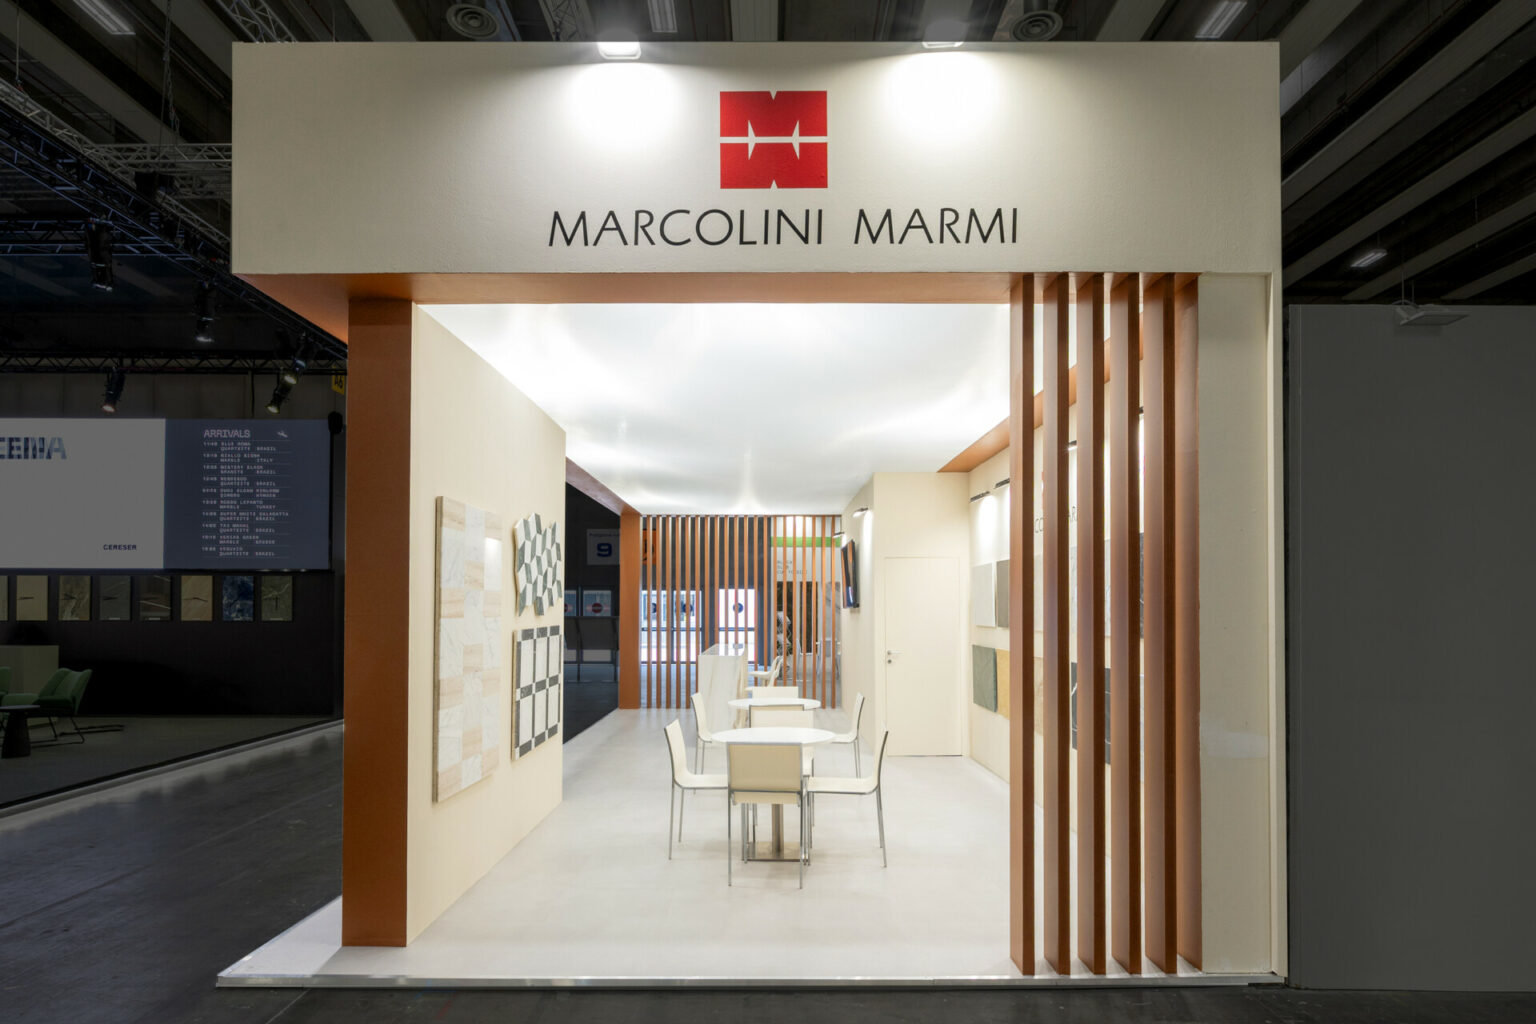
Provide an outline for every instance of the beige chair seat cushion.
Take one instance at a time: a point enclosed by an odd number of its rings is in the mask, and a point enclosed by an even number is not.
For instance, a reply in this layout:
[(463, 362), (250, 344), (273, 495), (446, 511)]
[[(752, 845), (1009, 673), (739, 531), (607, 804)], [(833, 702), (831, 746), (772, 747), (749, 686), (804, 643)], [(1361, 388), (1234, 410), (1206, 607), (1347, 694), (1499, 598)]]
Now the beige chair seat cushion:
[(864, 778), (846, 777), (826, 777), (812, 776), (806, 780), (807, 790), (812, 793), (837, 793), (855, 795), (866, 795), (875, 791), (877, 779), (873, 776)]

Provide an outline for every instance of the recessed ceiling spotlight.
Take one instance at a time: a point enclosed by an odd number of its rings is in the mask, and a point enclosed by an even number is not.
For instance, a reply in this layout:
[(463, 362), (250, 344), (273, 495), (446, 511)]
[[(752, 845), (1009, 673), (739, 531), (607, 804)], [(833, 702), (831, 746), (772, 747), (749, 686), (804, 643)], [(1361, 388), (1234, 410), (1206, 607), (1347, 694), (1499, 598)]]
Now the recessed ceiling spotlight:
[(675, 6), (675, 0), (648, 0), (648, 10), (652, 32), (660, 34), (677, 32), (677, 26)]
[(1387, 256), (1387, 250), (1380, 248), (1373, 248), (1361, 254), (1348, 265), (1353, 269), (1364, 269), (1372, 266), (1379, 262)]
[(628, 35), (612, 33), (605, 33), (598, 41), (598, 51), (603, 58), (609, 60), (635, 60), (639, 58), (641, 53), (640, 42), (632, 35)]
[(925, 32), (922, 45), (927, 49), (953, 49), (961, 46), (967, 34), (967, 25), (963, 22), (951, 19), (936, 20), (928, 26)]
[(1217, 40), (1222, 39), (1246, 6), (1245, 0), (1218, 0), (1205, 20), (1195, 31), (1194, 38), (1198, 40)]
[(105, 0), (75, 0), (75, 4), (107, 32), (114, 35), (134, 35), (134, 29), (118, 11)]

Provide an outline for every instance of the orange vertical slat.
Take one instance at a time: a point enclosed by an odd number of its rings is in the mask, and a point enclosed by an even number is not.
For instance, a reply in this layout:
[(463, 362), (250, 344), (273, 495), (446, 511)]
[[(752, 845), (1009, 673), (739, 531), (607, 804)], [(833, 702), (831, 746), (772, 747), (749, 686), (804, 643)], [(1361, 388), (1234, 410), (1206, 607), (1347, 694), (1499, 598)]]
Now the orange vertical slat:
[(1108, 415), (1111, 570), (1111, 703), (1110, 714), (1111, 766), (1110, 890), (1113, 927), (1111, 946), (1113, 956), (1130, 975), (1142, 973), (1141, 910), (1141, 732), (1140, 513), (1141, 504), (1138, 429), (1140, 398), (1140, 287), (1136, 275), (1124, 275), (1111, 289), (1108, 351), (1109, 377)]
[(815, 519), (816, 546), (811, 552), (811, 561), (815, 582), (813, 592), (816, 596), (814, 612), (815, 631), (813, 651), (813, 662), (811, 672), (815, 699), (825, 702), (822, 656), (824, 632), (825, 593), (824, 588), (824, 549), (821, 545), (825, 532), (825, 517), (818, 515)]
[(702, 610), (699, 606), (697, 565), (699, 516), (688, 516), (686, 522), (688, 540), (687, 555), (686, 589), (689, 594), (688, 604), (691, 609), (691, 621), (685, 624), (685, 649), (688, 653), (685, 666), (684, 684), (680, 696), (679, 706), (685, 708), (690, 706), (690, 697), (697, 684), (697, 667), (698, 635), (696, 626), (702, 620)]
[(640, 564), (642, 527), (640, 514), (629, 510), (620, 516), (620, 583), (618, 597), (619, 621), (618, 625), (619, 663), (618, 698), (620, 707), (630, 709), (640, 707), (640, 617), (642, 610), (640, 602), (641, 584)]
[(678, 643), (677, 626), (678, 609), (677, 592), (677, 551), (678, 547), (677, 526), (677, 516), (668, 516), (665, 520), (668, 533), (667, 588), (669, 598), (668, 605), (668, 630), (669, 654), (664, 701), (664, 708), (675, 708), (676, 667), (680, 652)]
[(1034, 659), (1033, 560), (1034, 499), (1034, 361), (1033, 356), (1035, 287), (1033, 274), (1014, 278), (1010, 296), (1010, 387), (1009, 622), (1010, 665), (1008, 679), (997, 681), (1009, 688), (1010, 704), (1009, 739), (1010, 897), (1009, 912), (1011, 957), (1023, 975), (1035, 974), (1035, 914), (1034, 705), (1033, 701)]
[(1174, 809), (1176, 804), (1174, 675), (1175, 590), (1173, 461), (1175, 430), (1173, 341), (1175, 337), (1173, 275), (1163, 275), (1147, 282), (1143, 299), (1142, 338), (1144, 352), (1145, 578), (1145, 821), (1144, 830), (1145, 944), (1147, 957), (1164, 973), (1175, 973), (1177, 965), (1177, 884)]
[[(830, 676), (828, 690), (832, 706), (840, 708), (840, 630), (842, 615), (841, 589), (836, 585), (840, 577), (840, 548), (835, 545), (830, 550), (831, 566), (829, 572), (829, 580), (832, 590), (831, 651), (829, 657), (829, 672)], [(835, 535), (843, 529), (840, 515), (833, 517), (832, 526)]]
[(1068, 436), (1069, 384), (1069, 283), (1066, 275), (1057, 275), (1045, 288), (1042, 311), (1044, 392), (1043, 397), (1044, 525), (1043, 556), (1044, 636), (1043, 722), (1044, 876), (1044, 956), (1058, 974), (1070, 975), (1070, 875), (1069, 764), (1070, 748), (1069, 553)]
[(803, 546), (805, 531), (807, 527), (804, 515), (797, 515), (794, 520), (795, 544), (793, 548), (795, 569), (794, 576), (794, 599), (795, 603), (794, 630), (794, 648), (796, 652), (796, 670), (795, 679), (797, 687), (803, 688), (805, 676), (804, 666), (806, 641), (805, 632), (805, 612), (806, 596), (803, 583), (805, 575), (803, 560), (805, 550)]
[(1087, 273), (1076, 278), (1077, 398), (1077, 597), (1078, 603), (1077, 698), (1077, 934), (1079, 958), (1093, 974), (1105, 973), (1104, 699), (1103, 689), (1105, 616), (1103, 551), (1104, 337), (1103, 276)]
[(1177, 873), (1177, 940), (1179, 954), (1198, 969), (1204, 963), (1201, 894), (1201, 831), (1199, 741), (1200, 640), (1199, 627), (1199, 503), (1198, 454), (1198, 282), (1191, 282), (1175, 293), (1176, 329), (1174, 346), (1175, 434), (1174, 470), (1175, 506), (1175, 740)]

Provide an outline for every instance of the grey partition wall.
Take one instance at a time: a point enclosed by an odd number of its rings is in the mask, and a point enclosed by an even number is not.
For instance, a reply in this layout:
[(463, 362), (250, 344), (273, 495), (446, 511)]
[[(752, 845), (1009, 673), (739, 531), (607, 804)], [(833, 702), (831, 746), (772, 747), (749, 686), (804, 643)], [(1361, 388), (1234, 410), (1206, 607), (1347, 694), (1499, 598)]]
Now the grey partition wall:
[(1287, 529), (1290, 978), (1309, 987), (1536, 990), (1536, 819), (1532, 791), (1536, 780), (1536, 474), (1531, 470), (1536, 441), (1536, 309), (1465, 307), (1466, 319), (1440, 328), (1404, 327), (1392, 308), (1297, 306), (1290, 310), (1287, 395)]

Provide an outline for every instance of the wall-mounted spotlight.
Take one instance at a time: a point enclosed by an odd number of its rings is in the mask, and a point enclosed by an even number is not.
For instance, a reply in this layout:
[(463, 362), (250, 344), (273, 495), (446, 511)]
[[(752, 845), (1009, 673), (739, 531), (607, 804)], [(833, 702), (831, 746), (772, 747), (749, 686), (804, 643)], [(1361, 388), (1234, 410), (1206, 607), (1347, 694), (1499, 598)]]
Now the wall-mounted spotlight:
[(969, 500), (972, 504), (989, 496), (990, 492), (986, 491), (971, 496)]
[(1077, 448), (1078, 443), (1075, 439), (1067, 442), (1066, 448), (1070, 451)]
[(967, 35), (967, 27), (964, 22), (951, 19), (933, 21), (925, 31), (922, 46), (927, 49), (953, 49), (961, 46)]
[(123, 367), (119, 366), (109, 371), (105, 384), (101, 408), (104, 413), (115, 414), (125, 388), (126, 378), (126, 371)]
[(996, 490), (1001, 489), (1008, 486), (1011, 482), (1011, 478), (1005, 478), (995, 483), (993, 489)]
[(639, 41), (632, 35), (621, 33), (604, 33), (599, 37), (598, 46), (599, 55), (608, 60), (636, 60), (640, 57), (641, 49)]
[(270, 400), (266, 407), (266, 411), (275, 415), (280, 412), (284, 404), (290, 397), (292, 385), (284, 381), (280, 378), (275, 387)]
[(307, 336), (301, 341), (297, 350), (291, 359), (289, 367), (283, 370), (279, 375), (282, 382), (290, 387), (294, 386), (307, 367), (310, 351), (310, 342)]
[(869, 506), (865, 506), (855, 509), (852, 515), (859, 516), (869, 512)]
[(104, 221), (91, 219), (86, 222), (84, 231), (87, 256), (90, 264), (92, 286), (102, 291), (113, 291), (115, 276), (113, 262), (113, 233), (111, 225)]
[(214, 287), (210, 281), (204, 280), (198, 284), (196, 296), (196, 307), (197, 321), (193, 339), (198, 343), (209, 344), (215, 340), (212, 331), (212, 326), (217, 317), (216, 294)]

